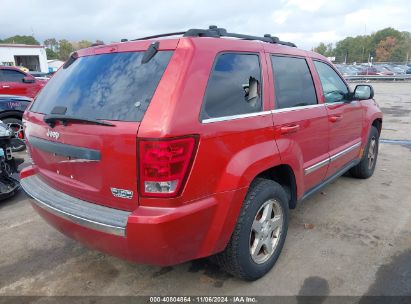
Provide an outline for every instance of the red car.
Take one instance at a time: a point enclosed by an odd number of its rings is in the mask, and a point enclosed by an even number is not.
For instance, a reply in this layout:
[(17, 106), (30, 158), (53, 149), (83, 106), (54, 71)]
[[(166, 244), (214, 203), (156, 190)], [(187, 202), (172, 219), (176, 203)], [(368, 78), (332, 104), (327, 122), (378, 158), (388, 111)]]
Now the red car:
[(384, 67), (380, 66), (372, 66), (368, 67), (365, 67), (362, 71), (358, 72), (358, 75), (374, 75), (389, 76), (393, 76), (394, 74), (393, 72)]
[(8, 95), (12, 95), (25, 96), (33, 99), (44, 86), (46, 82), (38, 79), (16, 67), (4, 66), (0, 66), (0, 94)]
[(269, 271), (277, 260), (285, 241), (290, 209), (347, 171), (359, 179), (372, 176), (376, 164), (379, 136), (382, 124), (382, 114), (374, 100), (372, 86), (358, 85), (352, 93), (348, 85), (327, 59), (319, 54), (298, 49), (294, 45), (270, 36), (259, 37), (230, 33), (220, 28), (194, 29), (181, 33), (183, 37), (159, 39), (162, 35), (81, 50), (74, 54), (48, 83), (24, 115), (25, 130), (33, 164), (21, 172), (21, 185), (29, 196), (36, 211), (48, 222), (63, 233), (101, 251), (135, 262), (162, 265), (171, 265), (194, 259), (210, 256), (225, 270), (241, 278), (254, 281)]

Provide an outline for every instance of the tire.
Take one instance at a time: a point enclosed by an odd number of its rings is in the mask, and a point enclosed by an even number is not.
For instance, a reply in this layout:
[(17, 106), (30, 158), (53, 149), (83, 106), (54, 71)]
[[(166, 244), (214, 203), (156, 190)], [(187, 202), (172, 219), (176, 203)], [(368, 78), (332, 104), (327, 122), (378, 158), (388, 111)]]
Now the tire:
[[(17, 152), (25, 150), (26, 146), (23, 139), (25, 138), (23, 131), (23, 124), (21, 120), (20, 119), (12, 118), (6, 118), (1, 120), (6, 124), (8, 125), (15, 131), (16, 137), (11, 139), (11, 149), (13, 152)], [(20, 131), (21, 133), (19, 137), (19, 135)]]
[(350, 169), (350, 172), (353, 177), (362, 179), (366, 179), (372, 176), (374, 172), (377, 160), (379, 144), (379, 133), (377, 129), (372, 125), (370, 132), (368, 142), (361, 160), (359, 164)]
[[(252, 281), (260, 278), (272, 269), (280, 254), (284, 244), (288, 228), (288, 212), (289, 210), (287, 196), (283, 188), (277, 183), (271, 180), (261, 178), (257, 178), (251, 185), (240, 212), (238, 220), (232, 235), (226, 249), (213, 257), (213, 261), (217, 263), (223, 270), (239, 278)], [(272, 244), (272, 249), (270, 254), (268, 250), (267, 244)], [(273, 211), (269, 212), (270, 204)]]

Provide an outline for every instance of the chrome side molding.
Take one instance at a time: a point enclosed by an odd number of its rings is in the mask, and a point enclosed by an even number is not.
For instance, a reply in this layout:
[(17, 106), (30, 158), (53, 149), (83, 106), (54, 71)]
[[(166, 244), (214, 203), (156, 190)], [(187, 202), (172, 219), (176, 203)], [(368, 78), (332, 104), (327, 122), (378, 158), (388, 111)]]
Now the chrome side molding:
[(304, 169), (304, 174), (307, 175), (328, 164), (334, 161), (340, 157), (361, 146), (361, 142), (358, 142), (353, 145), (331, 156), (311, 166)]

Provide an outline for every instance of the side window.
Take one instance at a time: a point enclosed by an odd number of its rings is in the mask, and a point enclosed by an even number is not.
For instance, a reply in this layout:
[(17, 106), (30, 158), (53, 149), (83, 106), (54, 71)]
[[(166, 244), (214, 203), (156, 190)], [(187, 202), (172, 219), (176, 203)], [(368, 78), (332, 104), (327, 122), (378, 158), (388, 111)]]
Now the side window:
[(225, 53), (218, 56), (208, 82), (204, 101), (201, 112), (201, 120), (205, 119), (257, 112), (262, 111), (262, 102), (261, 71), (260, 67), (259, 56), (255, 54)]
[(271, 56), (271, 61), (273, 69), (276, 101), (276, 109), (318, 104), (312, 77), (309, 68), (305, 59), (292, 57), (278, 56)]
[(2, 76), (2, 81), (9, 82), (22, 82), (22, 80), (25, 76), (25, 74), (19, 72), (14, 70), (4, 69), (2, 71), (3, 78)]
[(318, 61), (314, 61), (314, 63), (320, 78), (326, 103), (330, 103), (337, 102), (345, 100), (349, 94), (349, 90), (343, 81), (340, 77), (328, 64)]

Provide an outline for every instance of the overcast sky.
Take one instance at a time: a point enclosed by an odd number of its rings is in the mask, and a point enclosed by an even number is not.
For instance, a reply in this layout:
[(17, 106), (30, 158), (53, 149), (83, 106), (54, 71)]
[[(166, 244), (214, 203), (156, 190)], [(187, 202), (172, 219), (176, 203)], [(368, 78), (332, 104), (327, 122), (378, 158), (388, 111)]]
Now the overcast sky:
[(99, 39), (106, 42), (119, 41), (122, 37), (130, 39), (152, 34), (185, 30), (189, 28), (204, 28), (213, 23), (232, 32), (259, 35), (267, 33), (280, 37), (281, 40), (292, 41), (302, 48), (309, 49), (321, 42), (335, 42), (347, 36), (369, 34), (385, 27), (393, 27), (399, 30), (411, 31), (411, 0), (333, 0), (296, 0), (258, 1), (246, 0), (228, 1), (224, 0), (216, 1), (162, 0), (158, 1), (108, 0), (0, 0), (0, 39), (15, 35), (33, 35), (41, 42), (48, 38), (75, 40), (85, 39), (92, 41)]

